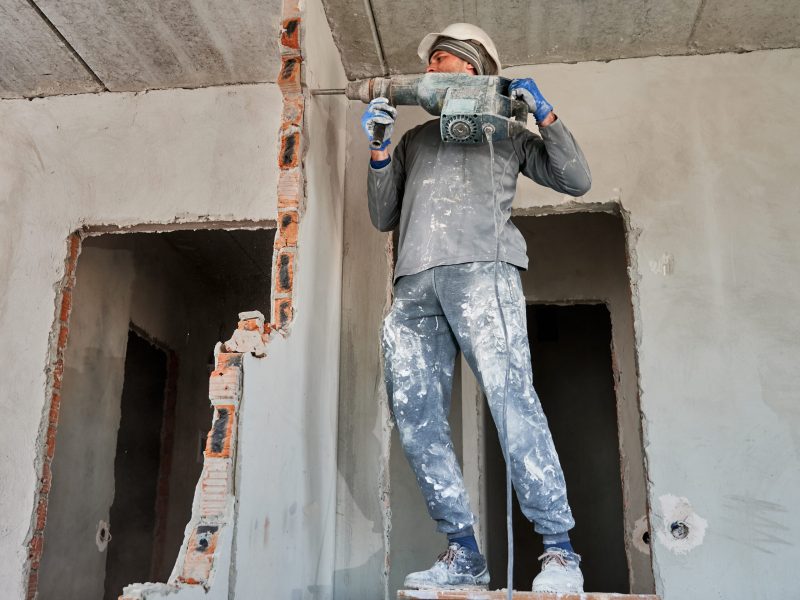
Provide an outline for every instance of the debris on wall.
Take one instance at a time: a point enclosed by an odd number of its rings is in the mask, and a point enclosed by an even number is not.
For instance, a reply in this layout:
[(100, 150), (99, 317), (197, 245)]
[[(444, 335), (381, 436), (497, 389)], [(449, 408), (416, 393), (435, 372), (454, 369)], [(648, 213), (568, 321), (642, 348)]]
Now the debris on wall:
[(674, 270), (674, 256), (669, 253), (665, 253), (657, 260), (649, 261), (650, 270), (655, 274), (659, 274), (663, 276), (671, 275)]
[[(271, 329), (269, 325), (265, 324), (265, 316), (259, 311), (248, 311), (239, 313), (239, 323), (231, 338), (224, 343), (224, 346), (228, 352), (246, 353), (250, 353), (259, 358), (266, 356), (266, 346)], [(220, 346), (214, 351), (217, 355)]]
[(675, 554), (683, 555), (702, 544), (708, 524), (706, 520), (695, 513), (688, 499), (684, 497), (679, 497), (666, 493), (658, 498), (659, 509), (654, 511), (654, 529), (660, 543)]

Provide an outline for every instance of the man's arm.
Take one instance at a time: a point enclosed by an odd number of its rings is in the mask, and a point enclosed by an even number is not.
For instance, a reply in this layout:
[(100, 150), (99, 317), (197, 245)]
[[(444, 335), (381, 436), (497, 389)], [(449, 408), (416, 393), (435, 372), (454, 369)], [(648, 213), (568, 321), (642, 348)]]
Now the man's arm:
[(533, 79), (524, 78), (513, 80), (509, 87), (509, 94), (526, 102), (539, 127), (541, 138), (530, 132), (512, 138), (520, 163), (521, 172), (538, 183), (573, 196), (584, 195), (591, 187), (591, 175), (585, 157), (568, 129), (553, 113), (553, 107), (544, 97)]
[[(390, 231), (399, 223), (400, 209), (405, 181), (404, 164), (404, 139), (403, 137), (394, 152), (394, 160), (392, 160), (387, 148), (390, 143), (397, 111), (385, 97), (378, 97), (370, 102), (361, 119), (362, 127), (371, 145), (370, 164), (368, 174), (368, 204), (371, 220), (374, 226), (381, 231)], [(381, 138), (376, 137), (376, 129), (378, 125), (382, 126)]]
[(591, 175), (588, 164), (584, 155), (571, 133), (560, 119), (553, 117), (553, 121), (548, 125), (540, 124), (541, 138), (529, 131), (513, 137), (512, 141), (520, 161), (520, 171), (535, 182), (560, 192), (575, 196), (580, 196), (588, 192), (591, 186)]
[(400, 212), (405, 183), (405, 171), (404, 167), (405, 151), (405, 135), (400, 141), (391, 157), (387, 149), (371, 151), (371, 157), (368, 175), (368, 205), (372, 223), (379, 231), (389, 231), (395, 228), (399, 222)]

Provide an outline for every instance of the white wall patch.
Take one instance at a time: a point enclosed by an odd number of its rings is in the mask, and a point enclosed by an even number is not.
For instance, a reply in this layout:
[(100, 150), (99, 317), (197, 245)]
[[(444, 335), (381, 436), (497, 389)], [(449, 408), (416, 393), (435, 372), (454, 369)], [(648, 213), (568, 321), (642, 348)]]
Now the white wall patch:
[(702, 543), (707, 529), (707, 521), (695, 513), (686, 497), (678, 497), (670, 494), (666, 494), (659, 497), (660, 510), (654, 514), (655, 519), (654, 528), (659, 542), (676, 554), (685, 554)]

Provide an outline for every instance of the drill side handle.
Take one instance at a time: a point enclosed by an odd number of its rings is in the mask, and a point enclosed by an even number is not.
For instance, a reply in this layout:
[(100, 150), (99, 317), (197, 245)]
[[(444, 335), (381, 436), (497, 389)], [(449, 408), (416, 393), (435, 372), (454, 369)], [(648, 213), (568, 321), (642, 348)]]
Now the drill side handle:
[(380, 123), (374, 123), (373, 128), (373, 133), (372, 138), (370, 142), (370, 147), (375, 150), (380, 149), (384, 142), (385, 131), (386, 129), (386, 124)]

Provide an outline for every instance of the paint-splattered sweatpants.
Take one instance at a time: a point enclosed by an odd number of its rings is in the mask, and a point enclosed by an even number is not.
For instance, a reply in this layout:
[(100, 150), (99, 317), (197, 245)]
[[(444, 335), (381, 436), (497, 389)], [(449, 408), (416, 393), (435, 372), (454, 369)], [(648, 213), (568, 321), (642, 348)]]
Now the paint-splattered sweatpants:
[[(472, 262), (434, 267), (416, 274), (400, 277), (395, 284), (393, 305), (383, 324), (382, 335), (387, 392), (405, 454), (414, 472), (432, 518), (437, 521), (439, 531), (451, 534), (470, 528), (474, 522), (461, 471), (454, 452), (448, 420), (455, 357), (459, 347), (483, 389), (496, 424), (506, 460), (510, 459), (512, 480), (522, 511), (541, 535), (554, 535), (566, 532), (575, 525), (568, 502), (564, 477), (540, 402), (534, 390), (523, 293), (518, 268), (504, 262), (497, 263), (500, 298), (510, 341), (506, 347), (495, 291), (494, 262)], [(507, 399), (508, 448), (505, 447), (503, 403), (507, 358), (510, 349), (510, 362)]]

